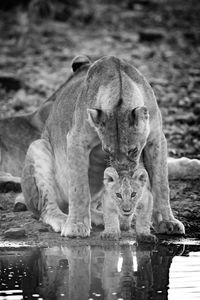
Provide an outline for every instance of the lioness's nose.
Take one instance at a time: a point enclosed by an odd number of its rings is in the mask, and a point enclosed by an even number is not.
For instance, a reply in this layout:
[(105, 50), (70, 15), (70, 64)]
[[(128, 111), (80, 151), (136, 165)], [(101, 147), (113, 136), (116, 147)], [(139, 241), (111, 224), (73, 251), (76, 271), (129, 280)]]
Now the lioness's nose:
[(127, 171), (127, 166), (129, 163), (128, 159), (127, 159), (126, 155), (125, 155), (122, 153), (116, 153), (114, 157), (114, 159), (116, 163), (120, 170), (121, 169), (126, 169)]

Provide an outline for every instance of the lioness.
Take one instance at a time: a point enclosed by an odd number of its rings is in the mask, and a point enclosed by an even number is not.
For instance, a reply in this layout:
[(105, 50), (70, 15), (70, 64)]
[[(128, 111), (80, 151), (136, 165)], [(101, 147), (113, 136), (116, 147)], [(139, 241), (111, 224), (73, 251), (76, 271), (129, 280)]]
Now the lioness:
[(121, 234), (120, 229), (128, 231), (131, 227), (131, 224), (134, 214), (136, 214), (136, 233), (138, 241), (147, 242), (156, 242), (156, 237), (150, 233), (151, 219), (152, 215), (153, 203), (152, 195), (149, 189), (150, 188), (148, 175), (145, 169), (140, 167), (133, 174), (129, 173), (125, 173), (120, 176), (114, 168), (108, 167), (104, 172), (105, 196), (103, 202), (104, 223), (105, 228), (101, 235), (102, 238), (107, 239), (118, 239)]
[[(90, 192), (88, 178), (88, 169), (90, 171), (90, 157), (98, 152), (98, 160), (103, 163), (105, 156), (104, 152), (108, 153), (110, 163), (119, 173), (125, 170), (135, 171), (141, 158), (150, 178), (151, 190), (154, 200), (154, 207), (153, 216), (154, 226), (158, 232), (177, 234), (184, 234), (184, 225), (173, 217), (169, 201), (169, 194), (167, 164), (167, 149), (166, 140), (163, 133), (161, 115), (152, 89), (142, 75), (132, 66), (125, 61), (112, 56), (108, 56), (101, 59), (92, 64), (88, 61), (88, 71), (77, 77), (77, 80), (69, 80), (63, 85), (58, 94), (46, 123), (41, 138), (32, 143), (28, 150), (22, 175), (22, 188), (28, 207), (38, 214), (43, 221), (51, 225), (55, 231), (61, 231), (62, 236), (78, 236), (85, 237), (90, 235), (91, 220), (90, 209)], [(61, 202), (69, 203), (69, 215), (67, 216), (61, 212), (57, 203)]]

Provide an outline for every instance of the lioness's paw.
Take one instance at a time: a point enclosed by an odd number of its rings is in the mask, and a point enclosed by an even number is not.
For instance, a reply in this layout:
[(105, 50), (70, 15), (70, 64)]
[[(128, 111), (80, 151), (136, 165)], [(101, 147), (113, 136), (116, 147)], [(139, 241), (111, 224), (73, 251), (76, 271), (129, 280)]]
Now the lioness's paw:
[(185, 228), (183, 224), (178, 220), (176, 219), (172, 219), (174, 220), (167, 221), (163, 221), (158, 224), (158, 233), (165, 234), (183, 235), (185, 234)]
[(81, 237), (86, 237), (90, 236), (90, 227), (86, 226), (84, 223), (80, 222), (69, 222), (67, 221), (63, 227), (62, 231), (61, 232), (61, 236), (72, 237), (70, 238)]
[(153, 244), (157, 243), (157, 237), (155, 235), (149, 234), (138, 234), (136, 240), (137, 238), (137, 242), (140, 243), (149, 243)]
[(104, 230), (104, 231), (100, 233), (100, 237), (105, 240), (119, 240), (121, 236), (121, 235), (120, 231), (112, 230), (114, 231), (108, 231)]

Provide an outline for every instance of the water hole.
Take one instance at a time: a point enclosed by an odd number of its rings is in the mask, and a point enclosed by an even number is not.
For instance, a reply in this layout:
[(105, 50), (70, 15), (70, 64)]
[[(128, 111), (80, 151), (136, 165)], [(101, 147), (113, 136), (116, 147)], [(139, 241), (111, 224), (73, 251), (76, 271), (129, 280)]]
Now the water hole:
[(94, 299), (121, 300), (138, 299), (136, 300), (152, 299), (161, 300), (165, 299), (174, 300), (179, 299), (186, 300), (200, 299), (200, 245), (174, 244), (166, 244), (155, 246), (147, 246), (137, 247), (136, 245), (128, 243), (124, 245), (118, 245), (114, 244), (105, 246), (86, 246), (39, 248), (6, 250), (2, 248), (0, 251), (0, 300), (40, 299), (55, 300), (59, 299), (78, 300), (90, 300)]

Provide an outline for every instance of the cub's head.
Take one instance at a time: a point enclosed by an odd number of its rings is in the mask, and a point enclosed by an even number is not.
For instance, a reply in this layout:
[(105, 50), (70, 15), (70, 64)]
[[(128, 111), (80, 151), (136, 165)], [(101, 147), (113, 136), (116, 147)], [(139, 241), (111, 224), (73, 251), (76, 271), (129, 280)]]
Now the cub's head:
[(140, 169), (136, 170), (132, 176), (128, 173), (119, 176), (116, 170), (112, 167), (108, 167), (104, 172), (104, 183), (106, 190), (109, 195), (115, 202), (119, 211), (120, 215), (124, 217), (132, 215), (135, 211), (138, 202), (141, 198), (143, 193), (143, 189), (147, 181), (148, 175), (145, 169)]
[(129, 166), (132, 170), (137, 164), (142, 151), (146, 143), (149, 133), (149, 114), (147, 109), (145, 106), (137, 107), (131, 110), (127, 110), (117, 109), (110, 113), (106, 113), (102, 110), (98, 109), (88, 109), (88, 118), (90, 123), (96, 130), (100, 138), (102, 145), (103, 150), (108, 153), (111, 161), (111, 165), (119, 171), (128, 169), (127, 166)]

